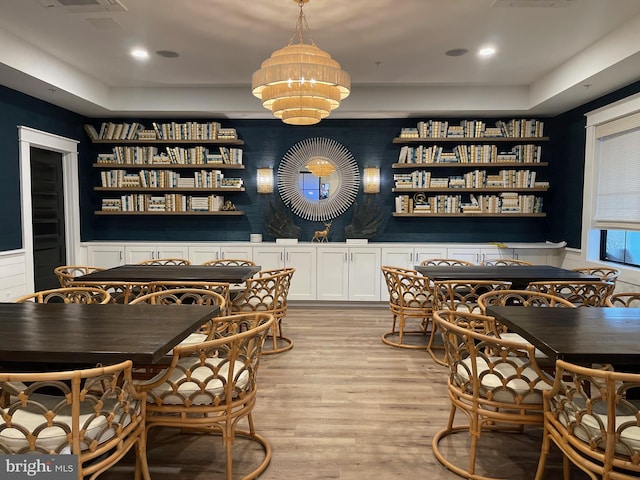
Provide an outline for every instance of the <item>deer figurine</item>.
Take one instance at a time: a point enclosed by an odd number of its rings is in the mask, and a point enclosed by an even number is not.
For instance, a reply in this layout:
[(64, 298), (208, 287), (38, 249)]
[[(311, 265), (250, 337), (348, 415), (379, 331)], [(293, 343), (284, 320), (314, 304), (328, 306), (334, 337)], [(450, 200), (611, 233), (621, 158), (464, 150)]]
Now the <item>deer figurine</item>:
[(329, 232), (332, 222), (331, 222), (323, 224), (327, 227), (323, 230), (315, 231), (314, 235), (312, 239), (312, 242), (328, 242), (328, 236)]

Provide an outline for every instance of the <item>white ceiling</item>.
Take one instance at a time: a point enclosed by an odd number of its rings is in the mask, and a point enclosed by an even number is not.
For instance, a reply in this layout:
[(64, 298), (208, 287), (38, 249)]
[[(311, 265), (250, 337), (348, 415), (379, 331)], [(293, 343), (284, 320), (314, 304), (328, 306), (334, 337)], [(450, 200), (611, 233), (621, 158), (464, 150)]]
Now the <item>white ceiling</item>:
[[(332, 55), (352, 77), (352, 93), (330, 118), (378, 118), (470, 114), (489, 116), (510, 115), (555, 115), (640, 79), (640, 0), (312, 0), (303, 7), (315, 44)], [(254, 118), (272, 118), (250, 91), (251, 74), (275, 50), (288, 44), (300, 9), (293, 0), (0, 0), (0, 84), (89, 116), (150, 116)], [(132, 47), (145, 47), (153, 54), (142, 64), (129, 56)], [(490, 44), (498, 50), (494, 57), (482, 59), (476, 55), (477, 48)], [(445, 55), (446, 50), (468, 48), (469, 54), (454, 57)], [(159, 50), (177, 51), (179, 58), (164, 58), (154, 54)], [(66, 7), (69, 3), (98, 5)]]

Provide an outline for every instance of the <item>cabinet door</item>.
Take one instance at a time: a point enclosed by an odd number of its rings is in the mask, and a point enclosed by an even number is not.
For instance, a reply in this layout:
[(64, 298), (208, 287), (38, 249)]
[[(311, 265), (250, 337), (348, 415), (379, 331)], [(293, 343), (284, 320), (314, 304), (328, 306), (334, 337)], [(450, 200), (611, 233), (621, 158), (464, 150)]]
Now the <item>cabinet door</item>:
[(559, 249), (518, 249), (514, 249), (514, 254), (516, 259), (526, 261), (536, 265), (542, 265), (561, 266), (561, 257)]
[(125, 256), (127, 264), (136, 264), (142, 261), (156, 258), (156, 244), (150, 245), (125, 245)]
[(380, 269), (381, 253), (379, 248), (361, 248), (349, 248), (349, 300), (358, 301), (380, 301), (380, 291), (382, 274)]
[(446, 247), (432, 247), (416, 247), (414, 251), (414, 265), (410, 268), (414, 268), (415, 265), (419, 265), (422, 261), (433, 258), (442, 258), (446, 257), (447, 253)]
[(254, 262), (264, 270), (276, 269), (284, 267), (284, 247), (272, 245), (274, 246), (267, 246), (253, 247), (252, 257)]
[(188, 257), (193, 265), (200, 265), (207, 261), (216, 260), (220, 260), (220, 249), (218, 245), (212, 244), (198, 244), (196, 245), (190, 245), (188, 250), (189, 255)]
[(392, 266), (406, 268), (414, 268), (414, 249), (411, 247), (383, 247), (381, 250), (381, 264), (387, 266)]
[(220, 245), (220, 259), (238, 259), (253, 260), (253, 250), (251, 246), (242, 246)]
[(513, 249), (509, 248), (502, 248), (497, 247), (493, 248), (480, 248), (480, 261), (482, 262), (490, 260), (507, 259), (514, 259), (514, 254)]
[(480, 248), (447, 248), (447, 253), (446, 258), (450, 258), (468, 261), (474, 264), (479, 264), (481, 260), (480, 252)]
[(189, 255), (188, 246), (184, 245), (169, 245), (161, 244), (156, 246), (156, 258), (175, 258), (188, 259)]
[(349, 290), (349, 272), (348, 267), (349, 253), (347, 248), (328, 248), (318, 247), (317, 252), (317, 263), (318, 267), (317, 278), (317, 299), (329, 301), (344, 301), (348, 300)]
[(120, 245), (91, 245), (87, 247), (88, 265), (106, 268), (110, 268), (124, 264), (125, 255), (124, 254), (124, 246)]
[(296, 270), (293, 276), (288, 297), (289, 300), (316, 300), (316, 247), (285, 247), (285, 263), (286, 267), (292, 267)]

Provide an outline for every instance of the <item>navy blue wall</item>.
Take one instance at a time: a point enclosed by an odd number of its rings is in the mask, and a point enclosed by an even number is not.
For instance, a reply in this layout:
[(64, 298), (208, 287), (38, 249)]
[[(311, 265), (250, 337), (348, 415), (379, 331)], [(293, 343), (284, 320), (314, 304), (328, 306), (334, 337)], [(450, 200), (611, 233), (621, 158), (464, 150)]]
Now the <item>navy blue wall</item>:
[(80, 139), (84, 137), (82, 127), (83, 117), (4, 87), (0, 86), (0, 166), (2, 173), (0, 180), (0, 251), (12, 250), (22, 248), (20, 190), (18, 126), (25, 126), (74, 139)]
[[(640, 81), (554, 118), (545, 118), (545, 132), (552, 140), (543, 144), (543, 161), (551, 163), (545, 174), (552, 186), (544, 198), (544, 209), (549, 215), (545, 218), (391, 218), (393, 206), (393, 171), (389, 166), (397, 161), (399, 146), (391, 143), (403, 127), (414, 127), (419, 119), (349, 120), (325, 120), (313, 127), (286, 126), (277, 120), (220, 120), (223, 126), (236, 128), (244, 143), (245, 170), (237, 172), (245, 179), (246, 192), (228, 196), (247, 215), (240, 217), (204, 217), (172, 216), (153, 217), (95, 216), (92, 211), (99, 209), (101, 196), (92, 190), (99, 182), (99, 171), (91, 167), (97, 153), (105, 150), (105, 145), (91, 145), (82, 129), (83, 123), (92, 123), (97, 126), (103, 121), (138, 121), (149, 124), (149, 119), (88, 119), (6, 88), (0, 87), (0, 147), (3, 172), (0, 181), (0, 251), (22, 248), (21, 232), (17, 126), (24, 125), (80, 140), (79, 152), (81, 240), (139, 240), (158, 241), (209, 240), (213, 241), (248, 240), (250, 233), (262, 233), (269, 239), (263, 222), (270, 203), (281, 204), (277, 192), (272, 195), (257, 195), (255, 185), (256, 168), (270, 166), (277, 170), (280, 159), (297, 142), (310, 137), (326, 137), (341, 143), (353, 154), (361, 169), (367, 166), (380, 166), (382, 176), (381, 193), (374, 196), (385, 212), (385, 223), (374, 241), (393, 242), (478, 242), (501, 241), (505, 242), (566, 241), (570, 247), (580, 247), (585, 131), (585, 112), (640, 91)], [(352, 222), (351, 210), (333, 221), (331, 241), (344, 241), (343, 227)], [(322, 227), (321, 222), (308, 222), (294, 216), (296, 222), (302, 229), (300, 240), (309, 240), (314, 231)], [(449, 118), (454, 123), (461, 118)], [(484, 119), (490, 124), (496, 119)], [(153, 119), (161, 122), (169, 119)]]

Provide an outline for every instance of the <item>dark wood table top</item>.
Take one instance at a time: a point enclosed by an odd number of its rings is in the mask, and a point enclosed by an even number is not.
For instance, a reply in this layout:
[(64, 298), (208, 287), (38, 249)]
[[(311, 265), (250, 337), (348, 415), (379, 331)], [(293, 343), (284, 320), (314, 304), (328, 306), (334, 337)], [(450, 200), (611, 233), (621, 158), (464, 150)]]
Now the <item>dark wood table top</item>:
[(495, 317), (498, 321), (523, 337), (551, 358), (559, 358), (574, 363), (584, 364), (595, 363), (609, 363), (622, 366), (640, 367), (640, 308), (584, 307), (580, 308), (508, 307), (487, 306), (487, 314)]
[(98, 363), (111, 364), (130, 359), (135, 363), (146, 364), (155, 363), (180, 342), (218, 312), (218, 307), (194, 305), (166, 306), (157, 305), (81, 304), (64, 304), (58, 303), (40, 304), (27, 302), (23, 303), (0, 303), (0, 362), (25, 362), (94, 365)]
[(106, 281), (139, 282), (170, 281), (203, 281), (237, 283), (243, 282), (261, 270), (261, 266), (215, 266), (193, 265), (123, 265), (76, 277), (73, 283)]
[(415, 270), (434, 281), (451, 280), (487, 280), (512, 281), (512, 289), (524, 289), (529, 282), (540, 281), (567, 280), (587, 280), (596, 281), (600, 279), (596, 276), (590, 276), (582, 273), (547, 265), (535, 265), (529, 266), (512, 265), (508, 266), (415, 266)]

